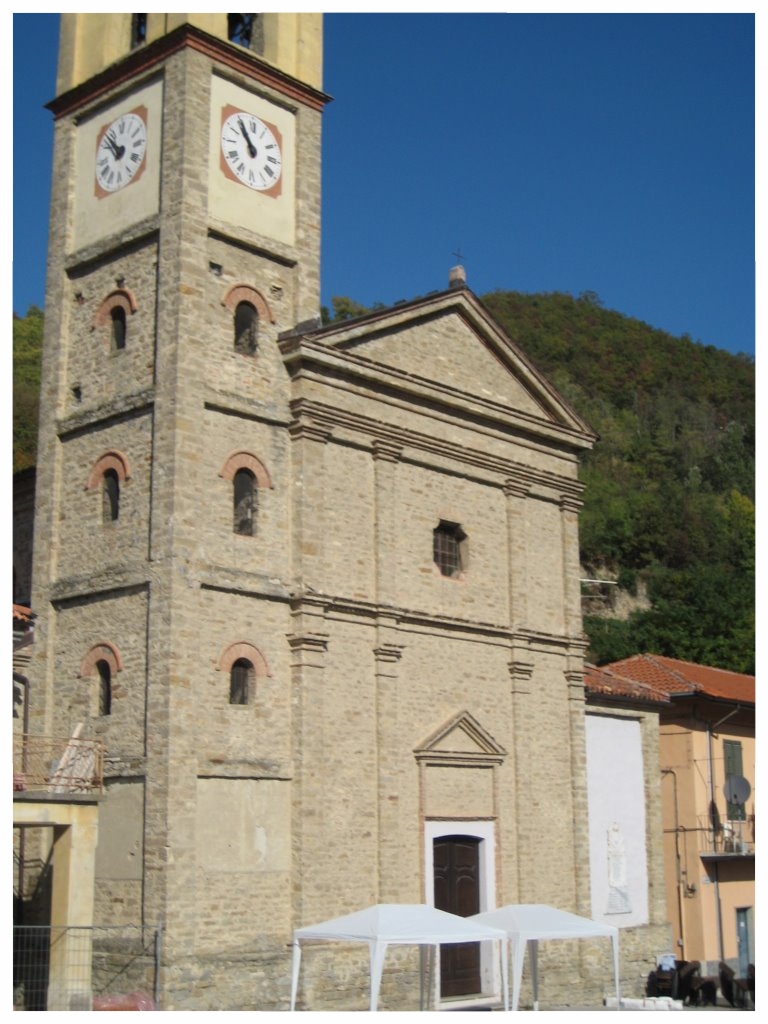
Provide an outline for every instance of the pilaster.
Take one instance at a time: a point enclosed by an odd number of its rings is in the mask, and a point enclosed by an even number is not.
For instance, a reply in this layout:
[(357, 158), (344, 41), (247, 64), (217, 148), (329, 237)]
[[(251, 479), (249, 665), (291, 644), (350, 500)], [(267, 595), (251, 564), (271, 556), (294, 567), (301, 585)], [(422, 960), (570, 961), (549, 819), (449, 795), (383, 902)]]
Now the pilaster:
[(287, 637), (291, 655), (293, 768), (292, 819), (292, 912), (294, 928), (314, 922), (322, 912), (324, 898), (325, 818), (327, 808), (323, 791), (324, 769), (324, 743), (322, 725), (325, 701), (325, 668), (328, 646), (328, 634), (320, 630), (323, 612), (319, 607), (307, 608), (299, 598), (293, 605), (294, 632)]
[(324, 581), (325, 531), (325, 447), (330, 437), (330, 431), (309, 421), (294, 421), (289, 429), (292, 443), (292, 455), (294, 488), (293, 499), (293, 578), (302, 587), (312, 592), (322, 590)]
[(385, 627), (380, 623), (377, 630), (379, 643), (375, 650), (377, 747), (378, 791), (378, 898), (380, 902), (399, 902), (398, 893), (402, 892), (402, 833), (400, 811), (400, 803), (403, 792), (402, 778), (405, 764), (399, 745), (401, 730), (399, 698), (400, 674), (399, 668), (403, 647), (391, 641), (392, 629), (386, 627), (397, 624), (388, 622)]
[(525, 482), (510, 478), (505, 481), (504, 492), (506, 499), (509, 561), (508, 578), (509, 608), (509, 624), (513, 632), (526, 624), (528, 615), (527, 602), (527, 550), (525, 513), (526, 499), (529, 489)]
[(572, 495), (563, 495), (560, 502), (563, 569), (563, 611), (564, 633), (569, 636), (580, 636), (582, 631), (579, 546), (578, 525), (578, 516), (583, 503)]

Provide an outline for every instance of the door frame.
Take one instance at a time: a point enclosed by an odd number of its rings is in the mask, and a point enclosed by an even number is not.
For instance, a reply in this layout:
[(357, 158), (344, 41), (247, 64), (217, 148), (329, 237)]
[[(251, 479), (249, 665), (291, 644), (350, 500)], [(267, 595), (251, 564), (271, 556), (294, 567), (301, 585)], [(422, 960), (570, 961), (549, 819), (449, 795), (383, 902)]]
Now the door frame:
[[(433, 844), (436, 839), (458, 835), (478, 839), (479, 881), (479, 897), (480, 913), (496, 909), (496, 890), (495, 821), (447, 820), (428, 820), (424, 822), (424, 874), (425, 902), (434, 908), (434, 867)], [(498, 958), (492, 941), (481, 942), (480, 970), (481, 992), (482, 997), (497, 997), (502, 992)], [(439, 988), (439, 953), (438, 949), (438, 963), (436, 967), (437, 980)], [(451, 999), (451, 1005), (456, 1005), (457, 1000)], [(467, 996), (468, 1001), (477, 1001)]]

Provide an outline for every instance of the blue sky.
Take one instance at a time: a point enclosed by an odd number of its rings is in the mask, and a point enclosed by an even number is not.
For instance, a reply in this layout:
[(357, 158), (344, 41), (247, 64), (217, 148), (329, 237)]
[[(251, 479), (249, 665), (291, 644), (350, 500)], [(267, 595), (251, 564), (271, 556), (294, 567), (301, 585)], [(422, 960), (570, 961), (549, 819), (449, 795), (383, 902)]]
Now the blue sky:
[[(754, 137), (754, 19), (752, 15), (572, 14), (329, 14), (324, 25), (324, 89), (334, 97), (324, 114), (322, 302), (342, 294), (364, 304), (391, 303), (447, 287), (449, 269), (460, 251), (470, 287), (480, 296), (491, 290), (597, 292), (605, 305), (672, 333), (736, 352), (755, 353)], [(53, 118), (42, 106), (55, 95), (56, 15), (14, 15), (14, 164), (13, 309), (22, 315), (30, 304), (43, 305)]]

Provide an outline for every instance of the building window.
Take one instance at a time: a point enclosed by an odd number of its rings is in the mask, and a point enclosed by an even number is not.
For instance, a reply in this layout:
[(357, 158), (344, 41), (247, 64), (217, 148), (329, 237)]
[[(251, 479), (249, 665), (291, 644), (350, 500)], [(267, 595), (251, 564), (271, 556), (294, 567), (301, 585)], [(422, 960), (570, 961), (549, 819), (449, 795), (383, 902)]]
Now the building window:
[(132, 14), (131, 19), (131, 49), (134, 49), (146, 42), (147, 20), (147, 14)]
[(117, 521), (119, 517), (120, 489), (120, 484), (117, 471), (113, 469), (106, 469), (103, 475), (103, 519), (105, 523)]
[(245, 536), (253, 536), (255, 532), (255, 524), (257, 503), (256, 494), (256, 477), (249, 469), (239, 469), (234, 476), (233, 484), (234, 506), (234, 533)]
[(236, 705), (247, 705), (251, 696), (252, 682), (255, 676), (254, 667), (251, 662), (243, 658), (239, 658), (232, 665), (230, 672), (230, 692), (229, 703)]
[(454, 578), (467, 568), (467, 539), (465, 534), (458, 524), (444, 521), (440, 521), (439, 525), (433, 530), (433, 558), (442, 575)]
[[(738, 790), (738, 786), (729, 785), (729, 780), (743, 777), (742, 745), (740, 741), (723, 740), (725, 784), (727, 790), (734, 791)], [(727, 800), (727, 819), (731, 821), (746, 821), (746, 813), (744, 803), (731, 800)]]
[(234, 347), (237, 352), (247, 355), (254, 355), (257, 349), (258, 315), (256, 308), (250, 302), (242, 301), (236, 305), (234, 317)]
[(123, 306), (116, 306), (111, 309), (112, 341), (112, 351), (120, 351), (125, 349), (127, 328), (126, 323), (126, 314)]
[(248, 49), (256, 49), (258, 14), (228, 14), (228, 39)]
[(111, 668), (108, 662), (104, 660), (99, 660), (96, 664), (98, 675), (98, 712), (99, 716), (103, 717), (111, 715), (112, 697), (112, 688), (111, 679), (112, 675)]

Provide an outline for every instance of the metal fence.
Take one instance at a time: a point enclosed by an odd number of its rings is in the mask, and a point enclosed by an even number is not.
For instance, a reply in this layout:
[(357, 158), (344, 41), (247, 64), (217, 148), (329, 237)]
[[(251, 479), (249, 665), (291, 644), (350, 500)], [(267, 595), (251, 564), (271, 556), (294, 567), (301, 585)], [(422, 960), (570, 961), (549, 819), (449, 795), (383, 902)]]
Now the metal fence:
[(13, 957), (14, 1010), (159, 1010), (159, 969), (162, 935), (160, 927), (131, 925), (75, 927), (33, 926), (15, 925), (14, 930)]
[(72, 793), (100, 792), (103, 784), (103, 743), (96, 739), (80, 739), (77, 728), (75, 735), (67, 738), (58, 738), (17, 733), (13, 737), (13, 793), (35, 792)]

